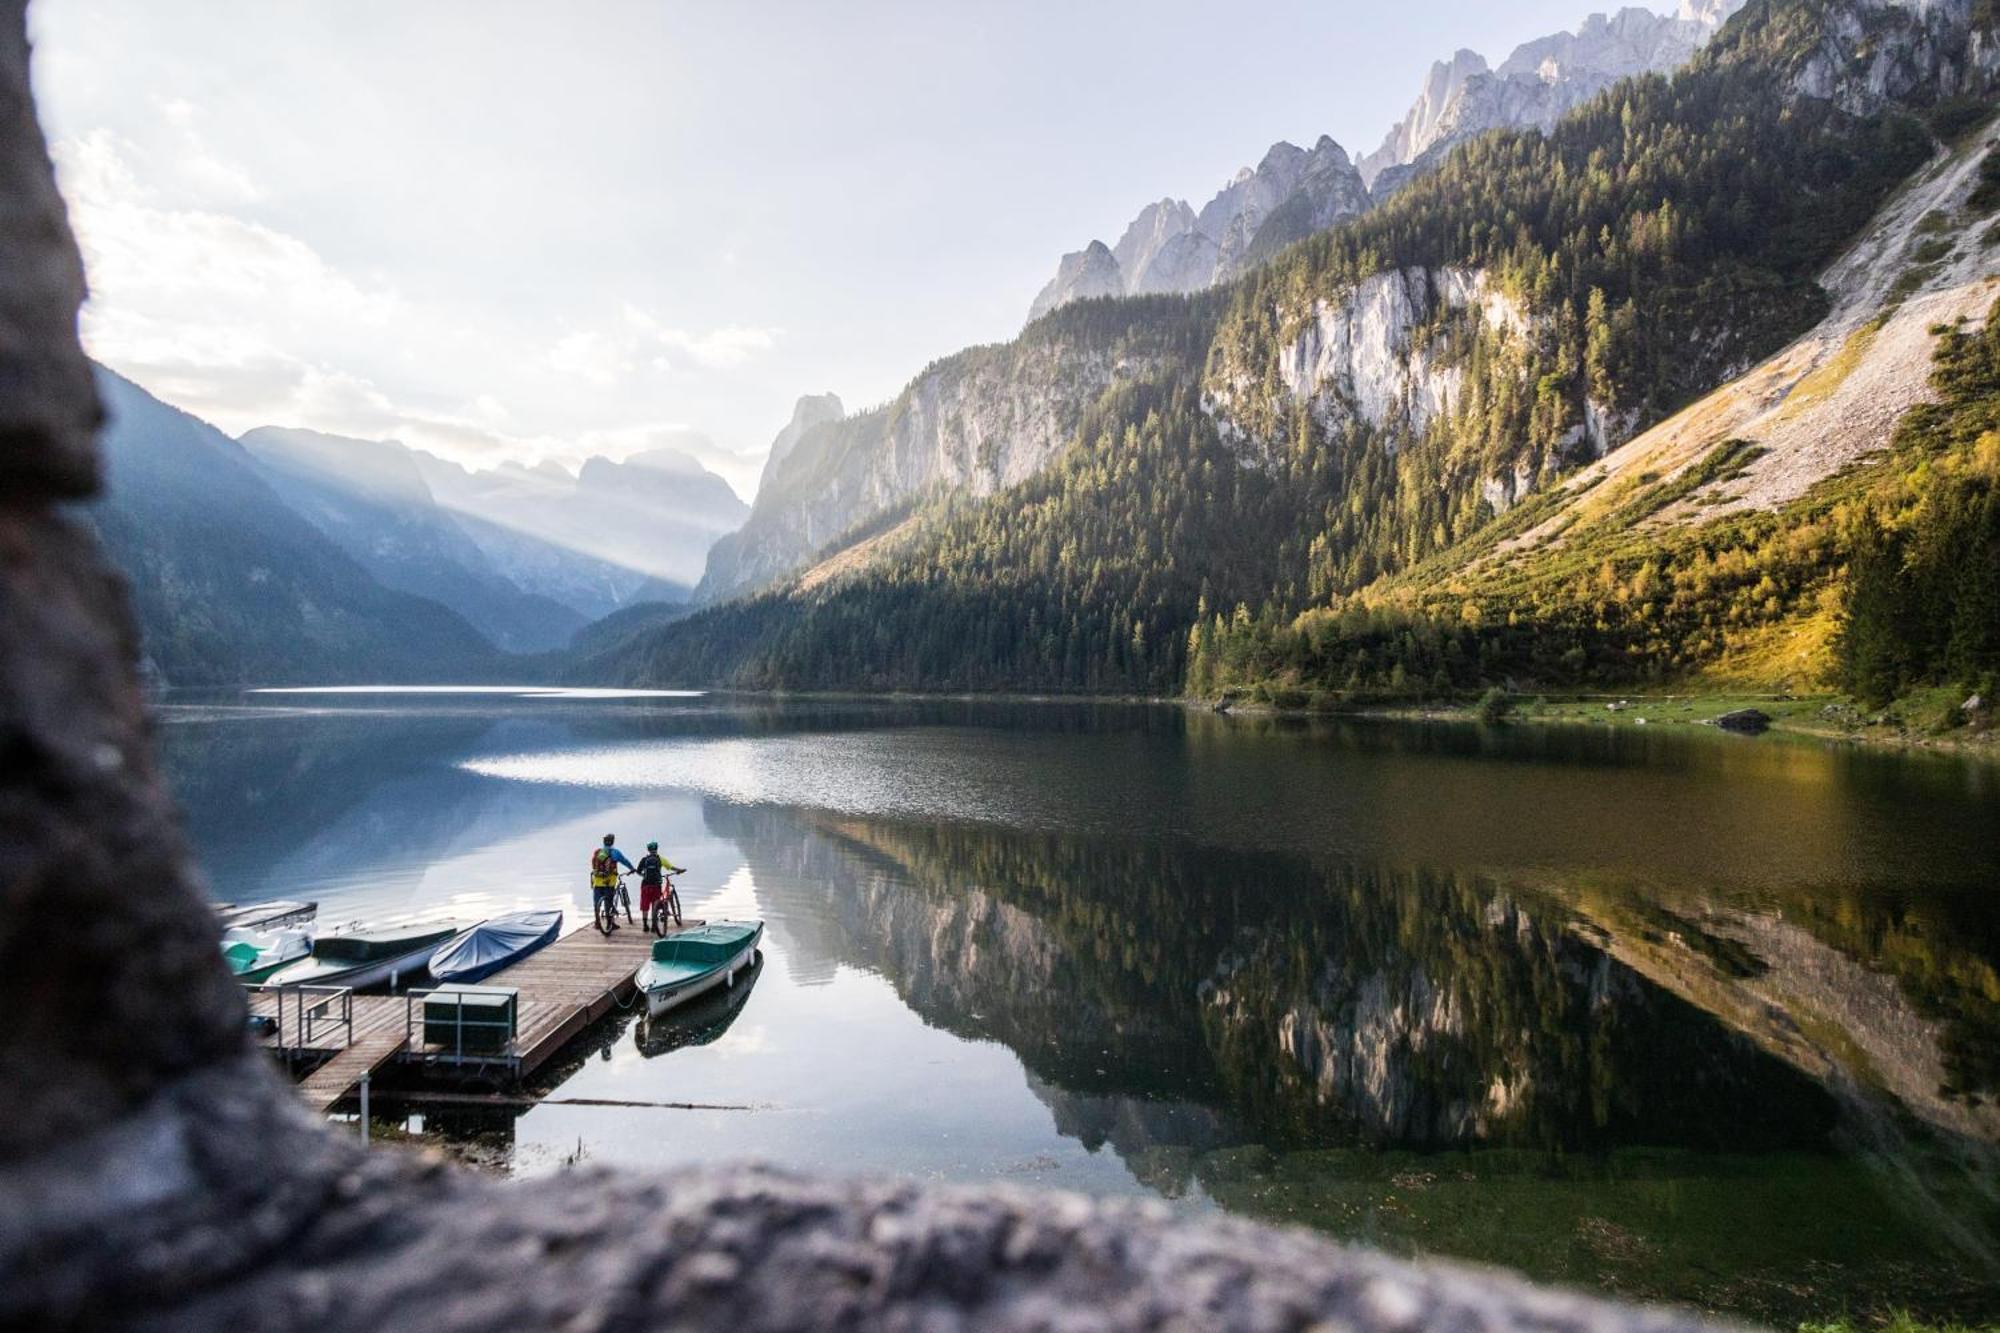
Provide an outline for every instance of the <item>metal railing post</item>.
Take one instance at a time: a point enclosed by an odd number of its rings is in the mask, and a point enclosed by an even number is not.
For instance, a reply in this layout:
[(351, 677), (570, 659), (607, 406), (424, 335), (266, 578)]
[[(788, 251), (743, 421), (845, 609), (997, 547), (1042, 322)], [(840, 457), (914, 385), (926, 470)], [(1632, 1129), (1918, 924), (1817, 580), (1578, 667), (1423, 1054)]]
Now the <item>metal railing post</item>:
[(365, 1146), (369, 1139), (369, 1129), (370, 1073), (364, 1073), (360, 1081), (359, 1089), (360, 1105), (359, 1112), (361, 1141)]

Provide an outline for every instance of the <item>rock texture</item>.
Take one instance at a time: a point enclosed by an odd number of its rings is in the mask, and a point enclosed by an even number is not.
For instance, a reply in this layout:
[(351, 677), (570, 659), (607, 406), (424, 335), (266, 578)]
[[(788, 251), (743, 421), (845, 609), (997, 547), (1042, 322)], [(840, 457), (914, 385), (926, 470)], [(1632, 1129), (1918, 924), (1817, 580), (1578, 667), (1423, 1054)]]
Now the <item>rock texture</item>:
[[(84, 295), (84, 275), (63, 204), (56, 190), (25, 77), (0, 80), (0, 176), (9, 186), (0, 196), (0, 242), (8, 258), (0, 273), (0, 434), (7, 446), (0, 454), (0, 497), (43, 492), (72, 498), (92, 493), (99, 479), (91, 435), (101, 412), (91, 386), (91, 368), (75, 336), (76, 315)], [(11, 70), (26, 71), (26, 36), (18, 23), (0, 24), (0, 60)]]
[[(1530, 324), (1517, 302), (1491, 287), (1484, 273), (1472, 270), (1409, 268), (1372, 275), (1335, 299), (1317, 299), (1289, 321), (1297, 330), (1277, 348), (1276, 377), (1283, 405), (1305, 403), (1322, 424), (1332, 428), (1351, 420), (1410, 439), (1453, 410), (1464, 373), (1444, 356), (1442, 320), (1456, 314), (1504, 336), (1527, 336)], [(1205, 394), (1205, 404), (1227, 435), (1249, 445), (1253, 454), (1267, 454), (1281, 446), (1276, 437), (1266, 438), (1255, 423), (1269, 408), (1261, 369), (1237, 364), (1218, 357)]]
[(1983, 0), (1852, 0), (1849, 4), (1833, 7), (1817, 47), (1798, 69), (1793, 82), (1803, 95), (1832, 100), (1846, 110), (1865, 114), (1927, 86), (1945, 97), (1982, 92), (2000, 72), (2000, 42), (1995, 41), (1991, 15)]
[(1366, 210), (1370, 197), (1359, 172), (1339, 144), (1323, 135), (1309, 151), (1284, 141), (1272, 146), (1256, 167), (1245, 167), (1197, 213), (1185, 201), (1168, 198), (1149, 205), (1136, 216), (1114, 248), (1097, 241), (1062, 258), (1057, 272), (1031, 305), (1031, 321), (1071, 301), (1103, 296), (1195, 292), (1222, 281), (1295, 240)]
[(1576, 31), (1555, 34), (1520, 45), (1495, 69), (1474, 51), (1462, 50), (1433, 66), (1415, 103), (1375, 151), (1359, 159), (1359, 172), (1379, 200), (1437, 162), (1455, 145), (1492, 129), (1551, 128), (1562, 115), (1621, 80), (1637, 74), (1672, 71), (1686, 62), (1746, 0), (1685, 0), (1675, 16), (1629, 6), (1612, 15), (1592, 14)]

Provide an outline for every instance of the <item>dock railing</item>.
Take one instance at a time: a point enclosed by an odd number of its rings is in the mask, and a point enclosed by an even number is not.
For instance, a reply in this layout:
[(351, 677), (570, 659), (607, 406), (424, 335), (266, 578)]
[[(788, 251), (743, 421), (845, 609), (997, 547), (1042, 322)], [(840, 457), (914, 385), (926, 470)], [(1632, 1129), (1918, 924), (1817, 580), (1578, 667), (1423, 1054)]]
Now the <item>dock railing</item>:
[[(353, 992), (351, 988), (303, 985), (275, 986), (261, 984), (244, 987), (252, 997), (252, 1017), (274, 1018), (276, 1048), (281, 1054), (343, 1049), (353, 1043)], [(272, 997), (275, 1014), (261, 1008), (258, 997)], [(336, 1031), (341, 1039), (336, 1045), (327, 1039)], [(288, 1011), (291, 1021), (288, 1035), (287, 1022)]]
[[(469, 1064), (514, 1064), (520, 1055), (517, 1048), (519, 996), (509, 988), (449, 985), (427, 989), (414, 989), (406, 992), (406, 1049), (428, 1063)], [(505, 994), (504, 1010), (496, 1017), (468, 1016), (466, 1004), (453, 1004), (450, 1017), (432, 1018), (425, 1003), (433, 998), (472, 995), (491, 997)]]

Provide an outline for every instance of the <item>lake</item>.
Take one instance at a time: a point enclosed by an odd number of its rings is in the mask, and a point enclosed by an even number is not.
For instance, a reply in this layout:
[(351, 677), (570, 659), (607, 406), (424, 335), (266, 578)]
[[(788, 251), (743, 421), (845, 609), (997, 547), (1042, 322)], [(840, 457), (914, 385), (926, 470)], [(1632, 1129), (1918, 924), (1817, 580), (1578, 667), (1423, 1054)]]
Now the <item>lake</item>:
[(877, 1172), (1135, 1195), (1310, 1227), (1405, 1254), (1463, 1257), (1626, 1296), (1683, 1300), (1772, 1322), (1894, 1306), (1965, 1318), (2000, 1315), (2000, 768), (1982, 762), (1655, 726), (1552, 727), (1227, 717), (1142, 705), (744, 699), (601, 691), (287, 692), (170, 699), (160, 708), (163, 757), (218, 898), (316, 897), (322, 924), (558, 905), (588, 923), (587, 856), (607, 831), (635, 858), (650, 838), (681, 865), (688, 913), (769, 923), (755, 981), (666, 1023), (617, 1015), (579, 1041), (532, 1109), (415, 1108), (410, 1127), (468, 1139), (520, 1176), (585, 1162), (634, 1169), (746, 1157), (819, 1172)]

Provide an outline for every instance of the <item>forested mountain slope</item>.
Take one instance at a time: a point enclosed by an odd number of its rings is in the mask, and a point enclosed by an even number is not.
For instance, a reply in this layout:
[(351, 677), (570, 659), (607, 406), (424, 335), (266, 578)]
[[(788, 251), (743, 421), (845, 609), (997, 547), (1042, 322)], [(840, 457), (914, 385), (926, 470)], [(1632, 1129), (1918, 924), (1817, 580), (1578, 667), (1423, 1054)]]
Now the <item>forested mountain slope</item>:
[(241, 445), (200, 420), (160, 402), (121, 377), (99, 370), (99, 389), (110, 415), (100, 439), (108, 476), (104, 498), (84, 510), (129, 583), (153, 677), (175, 686), (465, 678), (486, 673), (498, 654), (464, 619), (436, 602), (390, 589), (280, 500)]
[(1089, 302), (1064, 308), (1032, 325), (1013, 343), (969, 349), (931, 364), (888, 405), (810, 426), (797, 436), (782, 467), (769, 476), (741, 530), (717, 541), (697, 595), (708, 602), (764, 587), (792, 573), (857, 527), (941, 493), (987, 497), (1034, 476), (1071, 443), (1081, 415), (1109, 386), (1197, 364), (1212, 335), (1214, 304), (1206, 297), (1156, 296), (1117, 302)]
[[(955, 412), (981, 420), (992, 403), (1031, 398), (1041, 406), (1028, 439), (1055, 464), (1008, 489), (1005, 469), (981, 472), (982, 484), (890, 508), (849, 535), (868, 541), (788, 590), (704, 613), (584, 669), (658, 683), (1159, 690), (1260, 684), (1291, 691), (1468, 688), (1503, 677), (1624, 680), (1703, 669), (1744, 646), (1720, 636), (1671, 652), (1664, 637), (1620, 636), (1617, 618), (1534, 601), (1472, 606), (1456, 590), (1496, 548), (1572, 504), (1597, 461), (1810, 333), (1993, 271), (1979, 145), (1964, 138), (1988, 114), (1999, 48), (1984, 0), (1753, 0), (1680, 76), (1624, 82), (1543, 133), (1500, 133), (1474, 140), (1377, 211), (1311, 238), (1240, 281), (1191, 302), (1097, 301), (1068, 306), (1009, 346), (972, 352), (986, 379), (955, 373)], [(1707, 507), (1676, 503), (1747, 459), (1725, 439), (1684, 432), (1699, 466), (1644, 478), (1650, 508), (1623, 526), (1644, 542), (1709, 528)], [(825, 443), (835, 490), (893, 477), (895, 407)], [(1886, 418), (1854, 444), (1764, 464), (1798, 495), (1889, 436)], [(1952, 178), (1916, 250), (1887, 240), (1899, 224), (1893, 193)], [(1509, 567), (1524, 576), (1546, 565), (1551, 588), (1577, 583), (1546, 542)], [(974, 457), (1018, 459), (1021, 431), (988, 431)], [(1738, 498), (1766, 522), (1790, 499), (1775, 485)], [(1818, 549), (1812, 568), (1839, 571), (1847, 546)], [(898, 404), (935, 389), (946, 361), (919, 379)], [(1903, 356), (1900, 384), (1922, 386), (1927, 366)], [(1495, 620), (1536, 652), (1510, 658)], [(1875, 218), (1875, 251), (1849, 251)], [(1872, 394), (1883, 409), (1919, 394)], [(1887, 345), (1910, 341), (1892, 318)]]

